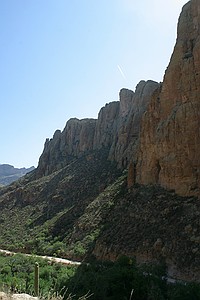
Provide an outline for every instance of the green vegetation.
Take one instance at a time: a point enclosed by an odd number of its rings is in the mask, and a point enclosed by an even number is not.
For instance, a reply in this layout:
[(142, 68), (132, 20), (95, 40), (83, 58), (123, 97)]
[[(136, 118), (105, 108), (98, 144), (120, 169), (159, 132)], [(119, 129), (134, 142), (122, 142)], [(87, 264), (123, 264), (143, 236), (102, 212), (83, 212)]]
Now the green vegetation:
[(48, 261), (37, 257), (31, 256), (25, 256), (21, 254), (17, 254), (10, 257), (6, 257), (0, 254), (0, 289), (3, 290), (15, 292), (25, 292), (30, 294), (34, 294), (34, 273), (35, 263), (38, 262), (40, 266), (40, 283), (39, 281), (40, 289), (40, 293), (42, 296), (46, 296), (51, 293), (58, 291), (62, 284), (61, 284), (63, 280), (69, 280), (75, 273), (77, 267), (72, 266), (68, 267), (64, 267), (58, 264), (50, 265)]
[[(37, 179), (26, 178), (10, 186), (0, 190), (0, 240), (1, 248), (26, 253), (55, 256), (84, 261), (91, 259), (92, 254), (99, 256), (107, 250), (111, 256), (120, 253), (144, 253), (148, 252), (153, 261), (163, 262), (169, 257), (176, 265), (177, 269), (184, 274), (185, 270), (196, 270), (196, 266), (200, 265), (200, 254), (198, 247), (200, 227), (199, 219), (200, 203), (193, 197), (185, 198), (178, 196), (172, 191), (166, 191), (158, 186), (143, 186), (138, 184), (127, 190), (127, 172), (120, 172), (110, 165), (105, 165), (105, 161), (97, 155), (94, 161), (87, 157), (81, 159), (48, 176)], [(75, 300), (89, 292), (91, 300), (133, 299), (164, 299), (168, 300), (199, 299), (199, 286), (195, 284), (182, 284), (170, 285), (159, 278), (166, 275), (164, 271), (153, 270), (147, 271), (137, 268), (134, 262), (124, 259), (114, 263), (90, 262), (90, 264), (83, 264), (79, 267), (65, 267), (58, 265), (50, 265), (46, 262), (40, 262), (40, 290), (42, 294), (51, 293), (59, 293), (66, 298), (68, 294), (76, 295)], [(0, 265), (0, 282), (6, 287), (18, 291), (24, 291), (32, 293), (34, 289), (33, 280), (34, 257), (30, 258), (14, 257), (16, 258), (4, 258)], [(155, 246), (159, 239), (160, 247)]]
[[(0, 243), (2, 248), (17, 252), (23, 252), (36, 254), (66, 257), (83, 258), (92, 248), (101, 230), (103, 225), (101, 224), (114, 203), (114, 199), (119, 189), (118, 183), (114, 184), (119, 175), (121, 175), (121, 171), (116, 168), (116, 165), (106, 161), (107, 153), (99, 152), (81, 158), (75, 162), (72, 161), (69, 165), (47, 176), (35, 179), (34, 174), (29, 174), (24, 178), (1, 190), (0, 197), (0, 209), (1, 213), (0, 220)], [(94, 157), (94, 161), (90, 156)]]
[[(123, 257), (119, 258), (115, 263), (94, 261), (80, 266), (63, 266), (59, 264), (54, 264), (50, 265), (46, 260), (37, 258), (33, 256), (27, 257), (21, 254), (17, 254), (11, 257), (0, 256), (0, 289), (18, 292), (24, 292), (34, 294), (34, 268), (36, 259), (40, 266), (40, 294), (44, 297), (49, 297), (49, 295), (59, 295), (65, 299), (85, 299), (82, 295), (91, 295), (87, 297), (92, 300), (184, 300), (200, 300), (200, 285), (193, 283), (183, 284), (185, 283), (168, 284), (166, 280), (165, 266), (145, 266), (138, 268), (135, 263), (134, 259)], [(72, 298), (68, 295), (74, 295)]]
[[(17, 204), (15, 199), (2, 205), (0, 221), (0, 243), (2, 248), (17, 252), (23, 252), (42, 255), (47, 255), (63, 257), (72, 257), (76, 259), (81, 259), (92, 250), (96, 240), (100, 234), (104, 226), (103, 224), (119, 196), (122, 186), (126, 180), (126, 172), (117, 180), (111, 184), (99, 195), (91, 198), (89, 202), (79, 203), (75, 206), (70, 203), (56, 212), (50, 218), (46, 219), (46, 213), (47, 209), (46, 202), (46, 193), (43, 201), (39, 202), (34, 206), (29, 203), (25, 205)], [(50, 176), (40, 180), (46, 180), (46, 185), (51, 178)], [(85, 208), (81, 215), (80, 211), (85, 204)], [(82, 229), (76, 225), (81, 224)], [(40, 183), (42, 186), (45, 182)], [(58, 207), (54, 208), (55, 212)], [(74, 215), (76, 219), (72, 219)], [(69, 177), (64, 180), (69, 180)]]

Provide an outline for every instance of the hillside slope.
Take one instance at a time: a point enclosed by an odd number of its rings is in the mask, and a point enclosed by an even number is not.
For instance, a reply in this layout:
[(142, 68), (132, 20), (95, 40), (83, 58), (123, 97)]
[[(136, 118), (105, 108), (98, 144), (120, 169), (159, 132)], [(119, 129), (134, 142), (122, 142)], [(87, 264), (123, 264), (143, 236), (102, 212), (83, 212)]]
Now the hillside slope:
[(0, 243), (1, 247), (11, 249), (18, 249), (26, 251), (37, 251), (40, 253), (48, 252), (48, 247), (56, 241), (61, 241), (73, 231), (74, 223), (83, 213), (88, 204), (101, 192), (120, 175), (121, 171), (116, 168), (116, 164), (110, 162), (106, 160), (107, 154), (107, 150), (95, 151), (73, 161), (65, 167), (49, 175), (38, 179), (34, 179), (35, 174), (31, 173), (8, 187), (0, 190), (0, 209), (1, 213), (0, 222)]

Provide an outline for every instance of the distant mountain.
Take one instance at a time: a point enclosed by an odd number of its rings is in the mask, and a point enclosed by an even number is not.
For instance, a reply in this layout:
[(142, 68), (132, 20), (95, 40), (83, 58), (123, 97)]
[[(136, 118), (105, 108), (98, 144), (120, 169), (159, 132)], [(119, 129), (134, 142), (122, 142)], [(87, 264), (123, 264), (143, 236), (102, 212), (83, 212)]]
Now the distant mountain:
[(15, 168), (14, 166), (7, 164), (0, 164), (0, 186), (8, 185), (9, 184), (15, 181), (21, 177), (35, 169), (35, 167), (33, 166), (29, 168)]

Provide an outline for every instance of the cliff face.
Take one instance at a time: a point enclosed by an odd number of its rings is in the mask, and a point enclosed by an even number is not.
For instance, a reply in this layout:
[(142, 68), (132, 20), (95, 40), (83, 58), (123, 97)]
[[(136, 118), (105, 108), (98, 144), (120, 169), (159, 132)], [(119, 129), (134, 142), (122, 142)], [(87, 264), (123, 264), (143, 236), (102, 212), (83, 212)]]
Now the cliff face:
[[(158, 88), (159, 84), (156, 82), (150, 80), (148, 81), (140, 81), (136, 88), (135, 93), (125, 89), (120, 90), (120, 112), (117, 124), (117, 132), (113, 139), (113, 141), (110, 150), (109, 159), (117, 161), (118, 165), (123, 168), (127, 167), (127, 166), (132, 160), (134, 161), (136, 156), (138, 143), (138, 139), (140, 130), (140, 126), (143, 113), (145, 112), (150, 101), (152, 95), (154, 91)], [(125, 103), (129, 103), (129, 111), (126, 107)]]
[(137, 167), (137, 181), (144, 184), (161, 184), (164, 188), (174, 189), (179, 195), (199, 195), (200, 191), (200, 158), (199, 154), (200, 140), (200, 55), (200, 2), (197, 0), (192, 0), (184, 6), (178, 24), (178, 32), (176, 44), (168, 67), (165, 74), (163, 84), (154, 94), (148, 109), (143, 118), (140, 143), (140, 148)]
[(119, 100), (105, 105), (100, 111), (97, 119), (86, 119), (82, 120), (72, 119), (68, 121), (63, 132), (57, 130), (52, 139), (46, 141), (43, 153), (40, 158), (39, 165), (36, 173), (38, 177), (50, 174), (54, 171), (60, 169), (74, 159), (94, 150), (108, 149), (108, 160), (116, 161), (119, 168), (126, 168), (130, 164), (137, 182), (144, 184), (159, 184), (168, 189), (174, 189), (179, 195), (199, 195), (200, 190), (200, 159), (199, 155), (200, 137), (200, 85), (199, 81), (200, 71), (200, 4), (198, 0), (192, 0), (184, 6), (179, 19), (177, 41), (169, 65), (165, 73), (163, 84), (159, 84), (153, 81), (141, 81), (137, 86), (135, 92), (125, 89), (120, 90)]
[(119, 94), (120, 102), (111, 102), (101, 109), (98, 117), (94, 142), (94, 149), (100, 149), (103, 147), (109, 147), (109, 160), (117, 162), (119, 167), (126, 168), (129, 163), (136, 154), (140, 129), (140, 125), (142, 116), (145, 111), (153, 93), (159, 85), (157, 82), (149, 80), (150, 81), (140, 81), (136, 88), (135, 92), (127, 89), (122, 89)]
[(48, 175), (54, 171), (58, 170), (67, 165), (71, 161), (75, 158), (80, 157), (84, 152), (92, 150), (96, 123), (96, 119), (86, 119), (80, 120), (75, 118), (69, 120), (66, 125), (63, 131), (57, 130), (51, 140), (47, 139), (45, 143), (44, 150), (40, 158), (37, 173), (38, 176)]
[(105, 105), (100, 111), (97, 119), (87, 119), (79, 120), (75, 118), (68, 121), (63, 131), (57, 130), (51, 140), (47, 139), (45, 145), (44, 150), (40, 158), (37, 173), (37, 177), (47, 175), (65, 166), (74, 159), (94, 150), (107, 149), (109, 154), (108, 157), (111, 161), (116, 161), (119, 167), (126, 167), (133, 156), (133, 150), (135, 155), (138, 138), (139, 134), (141, 118), (151, 98), (153, 91), (158, 87), (158, 83), (151, 81), (142, 81), (137, 85), (135, 93), (133, 91), (126, 89), (121, 89), (119, 97), (119, 101), (115, 101)]

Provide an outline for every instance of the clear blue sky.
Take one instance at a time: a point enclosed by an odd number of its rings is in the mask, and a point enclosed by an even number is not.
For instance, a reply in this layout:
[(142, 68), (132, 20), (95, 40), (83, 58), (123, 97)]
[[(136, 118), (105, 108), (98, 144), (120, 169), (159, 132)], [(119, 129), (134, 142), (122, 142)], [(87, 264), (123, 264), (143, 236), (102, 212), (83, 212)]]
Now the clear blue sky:
[(37, 165), (46, 137), (51, 138), (56, 129), (63, 129), (68, 119), (72, 117), (84, 118), (89, 117), (96, 118), (99, 110), (106, 103), (118, 99), (119, 90), (124, 87), (134, 90), (138, 82), (143, 79), (161, 81), (169, 61), (175, 43), (176, 35), (177, 20), (182, 7), (187, 1), (180, 0), (49, 0), (0, 0), (0, 88), (1, 92), (0, 111), (0, 136), (1, 140), (0, 157), (0, 164), (8, 163), (18, 167)]

